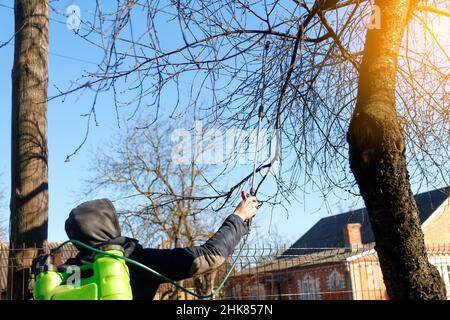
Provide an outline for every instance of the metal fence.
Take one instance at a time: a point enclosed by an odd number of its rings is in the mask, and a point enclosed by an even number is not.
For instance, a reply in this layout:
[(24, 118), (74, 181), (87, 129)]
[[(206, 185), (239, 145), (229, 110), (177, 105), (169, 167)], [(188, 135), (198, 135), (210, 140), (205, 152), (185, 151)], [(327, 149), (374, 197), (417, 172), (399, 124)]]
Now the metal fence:
[[(275, 246), (267, 247), (244, 246), (241, 255), (237, 256), (238, 250), (219, 268), (206, 274), (193, 278), (183, 280), (180, 284), (190, 290), (204, 295), (218, 286), (230, 269), (231, 265), (236, 261), (235, 267), (223, 288), (215, 295), (214, 299), (259, 300), (369, 300), (388, 299), (385, 288), (382, 275), (374, 245), (370, 244), (361, 247), (347, 248), (287, 248)], [(428, 246), (429, 261), (436, 266), (446, 285), (448, 297), (450, 298), (450, 244)], [(0, 299), (7, 299), (7, 283), (8, 269), (11, 265), (10, 251), (7, 245), (0, 244)], [(162, 284), (154, 299), (195, 299), (194, 297), (179, 290), (168, 284)], [(54, 257), (54, 264), (63, 264), (67, 259), (76, 255), (77, 251), (73, 246), (68, 245)], [(50, 243), (49, 248), (57, 247), (58, 243)], [(23, 282), (21, 290), (25, 290), (26, 282)]]

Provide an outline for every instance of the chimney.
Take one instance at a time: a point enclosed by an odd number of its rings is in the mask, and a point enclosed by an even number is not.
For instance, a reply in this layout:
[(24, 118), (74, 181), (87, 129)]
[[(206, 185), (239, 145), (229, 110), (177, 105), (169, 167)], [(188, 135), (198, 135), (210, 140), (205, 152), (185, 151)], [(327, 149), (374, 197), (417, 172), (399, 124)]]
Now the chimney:
[(359, 223), (349, 223), (344, 225), (343, 230), (344, 234), (345, 246), (350, 248), (353, 249), (357, 249), (361, 247), (362, 247), (362, 236), (361, 231), (362, 225)]

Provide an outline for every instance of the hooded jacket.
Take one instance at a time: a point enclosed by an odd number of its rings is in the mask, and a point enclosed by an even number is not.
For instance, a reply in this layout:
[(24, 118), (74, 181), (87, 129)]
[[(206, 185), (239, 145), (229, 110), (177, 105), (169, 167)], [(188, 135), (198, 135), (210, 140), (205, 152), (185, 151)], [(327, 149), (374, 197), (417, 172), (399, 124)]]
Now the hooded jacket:
[[(71, 211), (65, 225), (66, 232), (70, 240), (77, 240), (94, 247), (98, 248), (106, 244), (118, 244), (123, 247), (125, 256), (135, 260), (157, 271), (172, 280), (177, 281), (195, 276), (212, 270), (222, 265), (231, 254), (240, 240), (249, 231), (246, 224), (239, 216), (232, 214), (227, 217), (223, 224), (214, 235), (201, 246), (170, 249), (161, 249), (143, 248), (136, 239), (121, 236), (121, 233), (117, 213), (111, 201), (107, 199), (100, 199), (83, 203)], [(134, 300), (152, 300), (160, 284), (165, 282), (162, 279), (132, 264), (128, 264), (131, 286)], [(80, 265), (92, 263), (95, 255), (87, 249), (77, 246), (79, 252), (76, 257), (68, 260), (65, 264), (72, 265)]]

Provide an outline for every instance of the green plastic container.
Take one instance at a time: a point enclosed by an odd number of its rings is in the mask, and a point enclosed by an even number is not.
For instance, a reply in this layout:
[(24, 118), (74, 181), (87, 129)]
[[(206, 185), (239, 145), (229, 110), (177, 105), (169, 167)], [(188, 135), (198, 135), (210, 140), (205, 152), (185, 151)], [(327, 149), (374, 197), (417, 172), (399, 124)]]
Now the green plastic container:
[[(44, 271), (40, 272), (37, 276), (34, 288), (34, 296), (35, 300), (132, 300), (132, 292), (130, 284), (129, 270), (124, 260), (103, 254), (96, 254), (94, 263), (90, 265), (85, 265), (80, 267), (82, 274), (88, 272), (93, 275), (80, 279), (77, 286), (76, 282), (72, 283), (67, 280), (73, 280), (73, 273), (57, 272), (55, 268), (51, 265), (47, 265)], [(123, 256), (123, 249), (110, 246), (106, 252), (120, 256)]]

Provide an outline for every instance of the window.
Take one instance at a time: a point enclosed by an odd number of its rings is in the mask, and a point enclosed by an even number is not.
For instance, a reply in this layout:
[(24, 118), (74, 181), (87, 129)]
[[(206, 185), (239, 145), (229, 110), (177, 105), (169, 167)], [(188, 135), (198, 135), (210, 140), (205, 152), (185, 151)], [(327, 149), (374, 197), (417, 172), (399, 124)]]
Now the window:
[(251, 286), (248, 299), (251, 300), (264, 300), (265, 298), (265, 290), (264, 285), (260, 284), (255, 284)]
[(236, 284), (233, 288), (232, 286), (231, 294), (231, 298), (237, 299), (235, 298), (241, 298), (241, 288), (240, 284)]
[(320, 287), (320, 279), (318, 278), (313, 278), (310, 274), (306, 274), (302, 280), (298, 281), (298, 287), (300, 294), (299, 298), (302, 300), (321, 300)]
[(447, 292), (447, 300), (450, 300), (450, 256), (447, 254), (443, 255), (438, 255), (429, 257), (429, 259), (430, 263), (434, 265), (437, 269), (443, 280), (445, 284)]
[(441, 276), (442, 277), (446, 287), (447, 295), (447, 299), (450, 300), (450, 265), (442, 264), (437, 264), (435, 265)]
[(344, 276), (335, 269), (331, 272), (331, 273), (328, 278), (328, 286), (331, 291), (341, 290), (345, 288), (345, 281)]

